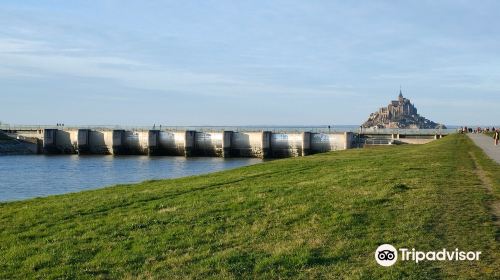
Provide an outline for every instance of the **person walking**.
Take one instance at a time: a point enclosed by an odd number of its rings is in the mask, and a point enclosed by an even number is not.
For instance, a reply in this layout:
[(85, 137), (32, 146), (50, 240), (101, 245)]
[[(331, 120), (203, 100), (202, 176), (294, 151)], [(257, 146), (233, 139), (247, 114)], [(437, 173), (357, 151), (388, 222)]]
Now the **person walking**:
[(500, 136), (500, 131), (497, 129), (494, 134), (494, 142), (495, 146), (497, 146), (499, 142)]

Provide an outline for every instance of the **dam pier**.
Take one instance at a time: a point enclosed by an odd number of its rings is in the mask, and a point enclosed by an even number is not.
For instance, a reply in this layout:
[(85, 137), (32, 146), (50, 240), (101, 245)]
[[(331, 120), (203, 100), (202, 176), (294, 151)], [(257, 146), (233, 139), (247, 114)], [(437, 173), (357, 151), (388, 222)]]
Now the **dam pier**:
[(30, 141), (37, 146), (34, 150), (38, 153), (51, 154), (62, 154), (125, 155), (176, 156), (194, 157), (198, 156), (221, 157), (240, 157), (273, 158), (304, 156), (314, 153), (347, 149), (351, 148), (353, 133), (349, 132), (337, 133), (287, 132), (274, 133), (270, 131), (198, 131), (190, 130), (176, 131), (172, 130), (136, 129), (70, 128), (44, 128), (42, 129), (9, 129), (7, 134), (26, 141)]
[(34, 127), (23, 126), (4, 128), (0, 129), (4, 134), (29, 144), (32, 153), (41, 154), (115, 155), (181, 156), (190, 157), (206, 156), (211, 157), (237, 157), (278, 158), (304, 156), (317, 153), (376, 145), (409, 144), (424, 144), (444, 136), (448, 132), (426, 131), (420, 131), (413, 133), (406, 131), (373, 131), (357, 132), (349, 131), (343, 132), (317, 131), (279, 130), (271, 131), (252, 129), (221, 130), (208, 128), (184, 129), (107, 128), (101, 127)]

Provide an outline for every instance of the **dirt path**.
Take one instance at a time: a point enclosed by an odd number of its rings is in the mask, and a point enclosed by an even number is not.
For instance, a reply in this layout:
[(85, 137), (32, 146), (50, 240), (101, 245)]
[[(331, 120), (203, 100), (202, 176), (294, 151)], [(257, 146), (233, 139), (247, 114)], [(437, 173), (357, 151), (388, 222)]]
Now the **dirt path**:
[[(492, 184), (493, 186), (492, 180), (488, 177), (486, 173), (478, 162), (477, 159), (473, 153), (474, 152), (469, 152), (470, 155), (474, 163), (475, 167), (475, 172), (480, 179), (482, 183), (482, 184), (488, 191), (494, 197)], [(500, 227), (500, 201), (499, 201), (495, 199), (491, 202), (490, 206), (493, 217), (494, 223), (499, 229)]]
[(488, 156), (495, 161), (500, 164), (500, 144), (496, 147), (493, 142), (493, 138), (485, 135), (483, 134), (468, 134), (468, 135), (478, 147), (480, 147), (485, 153)]

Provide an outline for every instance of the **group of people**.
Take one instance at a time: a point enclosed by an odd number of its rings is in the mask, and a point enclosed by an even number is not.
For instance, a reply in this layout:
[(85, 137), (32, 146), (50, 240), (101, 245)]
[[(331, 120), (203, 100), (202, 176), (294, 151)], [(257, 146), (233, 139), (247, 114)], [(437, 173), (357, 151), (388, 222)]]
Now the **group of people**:
[(461, 127), (460, 130), (459, 130), (461, 134), (470, 133), (486, 133), (493, 132), (494, 145), (497, 146), (498, 146), (500, 138), (500, 131), (499, 129), (494, 127), (490, 128), (484, 128), (478, 127), (475, 129), (471, 128), (464, 126), (466, 127)]
[(475, 128), (471, 128), (466, 126), (465, 127), (461, 127), (459, 131), (463, 134), (466, 133), (482, 133), (495, 132), (499, 130), (494, 127), (490, 128), (489, 127), (485, 128), (478, 127), (474, 129)]

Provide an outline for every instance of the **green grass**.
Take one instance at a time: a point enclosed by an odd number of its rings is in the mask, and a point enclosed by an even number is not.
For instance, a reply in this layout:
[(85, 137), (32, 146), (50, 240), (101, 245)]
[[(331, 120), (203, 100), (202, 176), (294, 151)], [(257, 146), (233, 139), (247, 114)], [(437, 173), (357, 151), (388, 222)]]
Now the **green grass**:
[[(463, 135), (453, 135), (426, 145), (387, 147), (351, 150), (275, 161), (207, 175), (110, 187), (99, 190), (0, 204), (0, 279), (28, 278), (129, 279), (166, 279), (189, 278), (203, 279), (278, 278), (320, 279), (326, 278), (377, 279), (498, 279), (500, 264), (498, 230), (493, 223), (490, 206), (500, 195), (500, 169)], [(376, 247), (383, 243), (420, 250), (459, 249), (467, 251), (482, 251), (480, 262), (399, 262), (388, 268), (378, 266), (373, 257)], [(493, 192), (484, 187), (476, 173), (472, 155), (491, 178)]]

